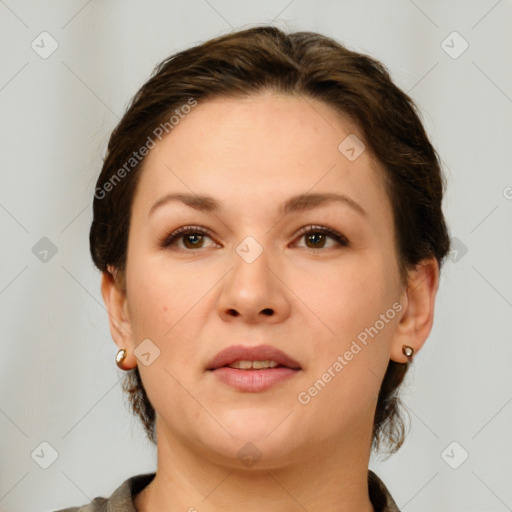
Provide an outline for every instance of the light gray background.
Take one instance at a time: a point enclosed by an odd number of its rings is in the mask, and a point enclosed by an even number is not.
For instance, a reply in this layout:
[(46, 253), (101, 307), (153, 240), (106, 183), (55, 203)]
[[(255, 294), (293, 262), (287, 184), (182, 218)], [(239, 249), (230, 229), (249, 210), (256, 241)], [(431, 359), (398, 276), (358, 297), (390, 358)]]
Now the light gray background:
[[(94, 185), (110, 133), (138, 88), (145, 82), (156, 64), (170, 54), (233, 29), (269, 22), (288, 30), (313, 30), (332, 36), (351, 48), (371, 54), (388, 66), (395, 81), (419, 103), (427, 129), (441, 156), (448, 181), (445, 211), (458, 252), (452, 253), (442, 274), (433, 333), (415, 361), (402, 393), (411, 415), (411, 431), (403, 448), (387, 461), (372, 459), (371, 467), (381, 476), (404, 512), (512, 511), (512, 313), (511, 160), (511, 1), (282, 1), (238, 2), (234, 0), (154, 1), (28, 1), (0, 0), (0, 38), (1, 174), (0, 201), (1, 253), (0, 276), (1, 351), (0, 386), (0, 508), (4, 511), (45, 511), (88, 502), (97, 495), (108, 496), (126, 477), (156, 469), (156, 454), (123, 401), (112, 341), (100, 293), (100, 277), (90, 261), (88, 239)], [(58, 252), (43, 262), (31, 250), (43, 236), (51, 240)], [(59, 43), (56, 52), (44, 59), (31, 48), (32, 40), (40, 53), (52, 48), (45, 30)], [(48, 469), (40, 467), (52, 454), (44, 441), (59, 453)], [(456, 30), (470, 47), (454, 59), (464, 41), (448, 36)], [(456, 469), (448, 466), (460, 464), (466, 450), (470, 457)]]

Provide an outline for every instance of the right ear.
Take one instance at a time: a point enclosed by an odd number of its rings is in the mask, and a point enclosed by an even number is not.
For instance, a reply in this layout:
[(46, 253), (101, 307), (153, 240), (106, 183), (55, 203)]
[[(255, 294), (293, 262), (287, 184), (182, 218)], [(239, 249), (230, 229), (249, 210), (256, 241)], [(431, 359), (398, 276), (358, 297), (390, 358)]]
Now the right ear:
[(122, 368), (126, 370), (133, 368), (137, 365), (136, 359), (133, 352), (135, 348), (133, 343), (132, 328), (128, 313), (127, 298), (125, 288), (120, 285), (119, 281), (123, 281), (119, 277), (116, 270), (112, 271), (102, 271), (101, 291), (106, 308), (108, 312), (111, 336), (119, 349), (123, 348), (128, 352), (122, 364)]

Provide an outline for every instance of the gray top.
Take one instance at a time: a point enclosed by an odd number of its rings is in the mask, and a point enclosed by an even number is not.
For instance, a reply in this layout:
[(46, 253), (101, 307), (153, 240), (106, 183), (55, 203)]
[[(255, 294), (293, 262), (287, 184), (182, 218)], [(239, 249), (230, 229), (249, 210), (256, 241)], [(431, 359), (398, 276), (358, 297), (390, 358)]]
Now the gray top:
[[(97, 497), (88, 504), (83, 506), (66, 508), (54, 512), (137, 512), (133, 503), (134, 497), (144, 489), (155, 477), (156, 473), (148, 473), (134, 476), (127, 479), (117, 488), (109, 498)], [(384, 484), (375, 473), (369, 470), (368, 474), (369, 496), (375, 511), (376, 512), (400, 512), (395, 502)]]

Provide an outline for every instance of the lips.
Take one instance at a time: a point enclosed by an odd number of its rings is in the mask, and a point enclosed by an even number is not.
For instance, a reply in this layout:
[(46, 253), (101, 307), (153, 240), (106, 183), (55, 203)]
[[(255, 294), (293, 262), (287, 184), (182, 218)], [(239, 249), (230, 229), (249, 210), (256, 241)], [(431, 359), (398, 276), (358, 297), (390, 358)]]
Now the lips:
[[(241, 345), (237, 345), (228, 347), (217, 354), (207, 365), (207, 370), (212, 371), (231, 364), (237, 361), (274, 361), (280, 365), (280, 367), (285, 367), (296, 370), (300, 370), (301, 368), (298, 362), (277, 348), (267, 345), (261, 345), (254, 347), (249, 347)], [(256, 371), (266, 371), (264, 370), (253, 370)]]

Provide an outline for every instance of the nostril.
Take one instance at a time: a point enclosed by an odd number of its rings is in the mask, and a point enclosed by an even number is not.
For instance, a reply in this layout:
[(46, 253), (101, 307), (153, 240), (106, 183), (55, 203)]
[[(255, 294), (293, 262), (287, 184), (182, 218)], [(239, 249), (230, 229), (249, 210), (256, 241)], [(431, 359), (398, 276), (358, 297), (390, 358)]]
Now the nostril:
[(265, 314), (270, 316), (273, 315), (273, 310), (269, 308), (267, 308), (262, 311)]

